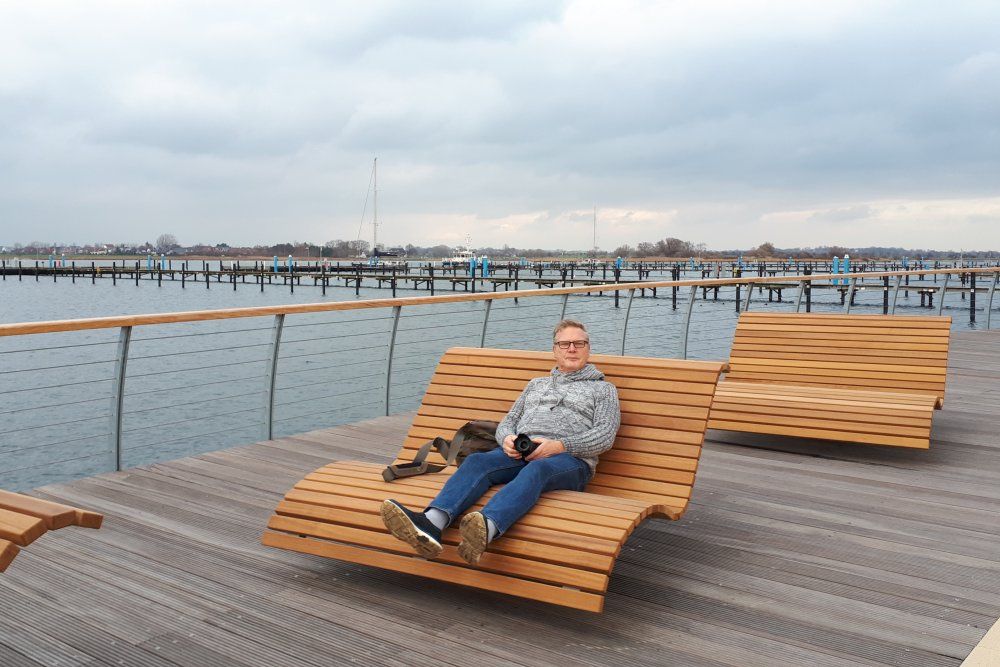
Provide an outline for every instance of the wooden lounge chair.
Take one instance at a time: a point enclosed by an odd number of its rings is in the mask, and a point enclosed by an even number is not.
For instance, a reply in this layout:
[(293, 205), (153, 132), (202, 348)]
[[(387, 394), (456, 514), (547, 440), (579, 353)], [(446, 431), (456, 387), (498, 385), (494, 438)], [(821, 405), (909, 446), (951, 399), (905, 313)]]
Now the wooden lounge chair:
[(26, 547), (48, 531), (62, 528), (73, 525), (99, 529), (103, 519), (102, 515), (72, 507), (12, 492), (0, 490), (0, 572), (4, 572), (18, 554), (21, 547)]
[[(677, 520), (687, 507), (699, 459), (710, 403), (723, 364), (601, 355), (590, 358), (618, 388), (623, 419), (613, 448), (603, 455), (596, 474), (584, 492), (559, 491), (546, 493), (535, 507), (489, 547), (477, 568), (470, 567), (457, 555), (458, 531), (452, 527), (444, 532), (445, 550), (437, 560), (419, 559), (408, 546), (387, 534), (378, 512), (382, 499), (392, 497), (414, 509), (423, 509), (454, 469), (384, 483), (381, 465), (356, 462), (333, 462), (304, 477), (279, 503), (262, 540), (266, 545), (389, 569), (596, 612), (601, 612), (611, 570), (624, 541), (644, 518), (654, 516)], [(438, 435), (449, 437), (459, 426), (472, 419), (500, 420), (531, 378), (547, 374), (555, 366), (550, 353), (455, 347), (443, 355), (395, 463), (410, 461), (421, 444)]]
[(951, 317), (860, 316), (833, 314), (775, 314), (743, 313), (737, 323), (728, 372), (715, 394), (708, 428), (925, 449), (929, 448), (932, 413), (943, 406)]

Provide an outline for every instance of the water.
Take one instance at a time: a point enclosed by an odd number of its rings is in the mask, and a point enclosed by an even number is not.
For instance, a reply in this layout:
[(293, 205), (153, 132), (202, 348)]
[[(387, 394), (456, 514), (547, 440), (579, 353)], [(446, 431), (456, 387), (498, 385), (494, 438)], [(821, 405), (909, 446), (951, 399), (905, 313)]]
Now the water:
[[(124, 391), (122, 464), (125, 468), (265, 439), (263, 419), (268, 356), (273, 332), (272, 316), (218, 321), (136, 327), (131, 343)], [(0, 414), (5, 428), (0, 450), (0, 488), (22, 489), (108, 470), (115, 465), (110, 443), (112, 386), (119, 330), (101, 330), (0, 338)], [(371, 417), (386, 412), (385, 372), (392, 319), (388, 308), (287, 316), (284, 324), (275, 393), (274, 436), (279, 437)], [(0, 283), (0, 319), (3, 323), (389, 297), (388, 290), (329, 288), (324, 298), (317, 287), (302, 285), (291, 295), (287, 287), (244, 285), (189, 283), (183, 290), (178, 282), (122, 282), (113, 287), (110, 281), (18, 280), (10, 277)], [(475, 302), (403, 308), (399, 323), (388, 406), (390, 413), (416, 408), (442, 351), (454, 345), (479, 346), (485, 305)], [(560, 318), (562, 298), (543, 296), (493, 302), (485, 345), (504, 348), (549, 349), (551, 326)], [(669, 289), (659, 291), (658, 298), (634, 298), (624, 348), (629, 355), (679, 357), (688, 288), (679, 288), (677, 308), (673, 309)], [(725, 359), (737, 317), (733, 289), (724, 288), (719, 301), (695, 299), (690, 329), (688, 357), (700, 359)], [(627, 301), (624, 293), (616, 310), (612, 296), (571, 296), (565, 315), (588, 324), (595, 352), (620, 353)], [(854, 312), (881, 312), (882, 287), (869, 285), (859, 293)], [(793, 311), (794, 288), (787, 290), (785, 303), (767, 302), (767, 292), (753, 294), (752, 310)], [(953, 315), (955, 329), (970, 329), (965, 301), (950, 293), (945, 313)], [(813, 312), (840, 312), (839, 296), (830, 290), (813, 291)], [(900, 293), (899, 314), (927, 315), (914, 291), (907, 297)], [(428, 294), (399, 289), (398, 296)]]

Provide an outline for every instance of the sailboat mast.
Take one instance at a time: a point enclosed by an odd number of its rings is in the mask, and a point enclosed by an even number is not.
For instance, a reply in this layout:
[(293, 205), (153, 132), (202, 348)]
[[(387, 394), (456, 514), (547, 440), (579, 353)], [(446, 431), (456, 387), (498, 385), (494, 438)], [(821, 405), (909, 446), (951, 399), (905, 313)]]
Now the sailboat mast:
[(377, 228), (378, 224), (377, 213), (377, 157), (375, 157), (373, 165), (374, 202), (373, 207), (373, 244), (372, 251), (374, 255), (377, 251)]
[(596, 203), (594, 206), (593, 225), (593, 247), (596, 252), (597, 246), (596, 238), (597, 230)]

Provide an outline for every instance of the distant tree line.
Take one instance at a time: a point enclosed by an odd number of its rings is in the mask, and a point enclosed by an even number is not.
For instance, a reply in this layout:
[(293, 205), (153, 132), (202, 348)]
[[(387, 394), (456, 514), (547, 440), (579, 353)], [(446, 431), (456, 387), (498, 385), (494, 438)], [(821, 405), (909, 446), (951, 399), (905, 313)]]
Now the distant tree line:
[[(747, 249), (738, 248), (711, 250), (704, 244), (669, 237), (662, 240), (643, 242), (634, 247), (627, 244), (617, 247), (610, 253), (601, 249), (579, 250), (556, 250), (541, 248), (518, 248), (510, 246), (475, 248), (477, 253), (500, 261), (522, 257), (530, 259), (559, 256), (579, 258), (600, 258), (615, 257), (632, 258), (685, 259), (692, 257), (707, 259), (732, 258), (742, 256), (746, 259), (822, 259), (848, 254), (857, 259), (893, 259), (910, 258), (939, 259), (961, 257), (972, 259), (999, 259), (999, 251), (969, 251), (914, 249), (895, 247), (856, 247), (832, 246), (779, 248), (769, 241)], [(22, 256), (46, 256), (50, 254), (137, 255), (160, 253), (172, 256), (185, 255), (239, 257), (293, 256), (299, 258), (348, 259), (368, 255), (371, 251), (371, 243), (363, 240), (331, 240), (321, 245), (297, 241), (241, 247), (226, 244), (181, 246), (173, 234), (161, 234), (154, 243), (98, 243), (83, 245), (34, 241), (28, 244), (0, 245), (0, 253)], [(379, 251), (414, 259), (446, 258), (455, 255), (460, 248), (441, 244), (432, 246), (417, 246), (413, 244), (386, 247), (380, 244)]]
[(952, 258), (960, 256), (971, 259), (1000, 259), (1000, 251), (967, 251), (918, 249), (897, 247), (880, 247), (876, 246), (862, 247), (831, 246), (778, 248), (772, 242), (765, 242), (748, 249), (735, 248), (731, 249), (709, 250), (704, 243), (695, 244), (675, 238), (667, 238), (656, 242), (643, 242), (634, 247), (627, 245), (618, 246), (612, 254), (616, 256), (638, 258), (678, 258), (697, 257), (709, 259), (738, 257), (762, 259), (781, 259), (790, 257), (798, 259), (823, 259), (847, 254), (858, 259), (901, 259), (905, 257), (913, 258), (938, 259)]

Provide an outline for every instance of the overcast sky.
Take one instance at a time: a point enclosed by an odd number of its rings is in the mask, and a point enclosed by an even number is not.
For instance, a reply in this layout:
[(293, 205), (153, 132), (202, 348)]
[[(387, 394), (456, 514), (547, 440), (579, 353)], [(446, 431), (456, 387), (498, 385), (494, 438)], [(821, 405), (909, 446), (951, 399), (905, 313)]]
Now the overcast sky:
[(68, 1), (6, 0), (0, 4), (0, 243), (145, 241), (170, 232), (183, 244), (226, 242), (235, 245), (357, 238), (373, 157), (378, 156), (380, 242), (424, 245), (462, 243), (468, 234), (477, 245), (589, 249), (593, 242), (593, 206), (597, 205), (599, 247), (676, 237), (717, 248), (750, 247), (769, 240), (779, 246), (878, 245), (947, 249), (1000, 248), (1000, 2), (803, 1), (445, 2)]

